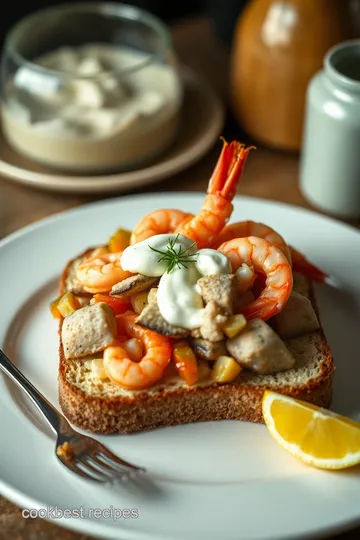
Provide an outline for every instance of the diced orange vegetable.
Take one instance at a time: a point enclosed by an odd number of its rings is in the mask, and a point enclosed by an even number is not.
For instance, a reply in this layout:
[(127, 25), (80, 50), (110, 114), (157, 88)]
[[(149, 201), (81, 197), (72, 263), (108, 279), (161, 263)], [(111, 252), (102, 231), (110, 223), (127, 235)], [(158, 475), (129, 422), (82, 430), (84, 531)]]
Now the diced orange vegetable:
[(50, 310), (52, 314), (55, 318), (59, 318), (68, 316), (74, 311), (80, 308), (80, 303), (76, 296), (72, 293), (68, 291), (63, 295), (52, 302), (50, 306)]
[(50, 307), (51, 314), (52, 314), (54, 318), (59, 319), (62, 317), (62, 316), (58, 309), (58, 304), (61, 297), (60, 297), (51, 302)]
[(80, 308), (80, 304), (78, 300), (74, 294), (68, 291), (63, 295), (59, 301), (58, 305), (58, 309), (62, 316), (65, 317), (69, 315), (74, 311)]
[(124, 297), (112, 297), (108, 295), (98, 293), (93, 296), (95, 302), (103, 302), (108, 304), (114, 311), (116, 315), (122, 314), (131, 309), (131, 304), (129, 299)]
[(163, 374), (163, 380), (168, 380), (178, 376), (178, 372), (173, 362), (170, 362), (166, 368)]
[(183, 341), (175, 344), (173, 350), (173, 359), (177, 370), (181, 378), (185, 380), (188, 385), (194, 385), (198, 380), (198, 367), (196, 357), (193, 351), (187, 342)]
[(131, 231), (121, 228), (119, 228), (115, 233), (109, 240), (108, 245), (110, 252), (117, 253), (122, 251), (130, 245)]

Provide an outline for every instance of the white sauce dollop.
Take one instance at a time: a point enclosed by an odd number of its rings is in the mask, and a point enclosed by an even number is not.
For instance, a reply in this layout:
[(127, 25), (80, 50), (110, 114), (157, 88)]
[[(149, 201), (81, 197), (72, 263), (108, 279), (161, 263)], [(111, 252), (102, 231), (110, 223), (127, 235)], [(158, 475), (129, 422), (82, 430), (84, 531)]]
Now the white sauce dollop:
[(231, 265), (228, 258), (222, 253), (213, 249), (202, 249), (198, 251), (198, 255), (197, 260), (195, 266), (202, 276), (214, 275), (219, 274), (228, 274), (232, 273)]
[[(183, 92), (182, 82), (172, 63), (153, 61), (151, 55), (134, 48), (102, 43), (88, 43), (81, 46), (56, 48), (33, 60), (40, 69), (35, 69), (26, 63), (5, 81), (6, 104), (1, 108), (2, 126), (6, 138), (16, 150), (45, 164), (76, 171), (110, 171), (139, 165), (166, 149), (178, 130)], [(57, 77), (53, 71), (59, 71), (67, 75)]]
[(202, 298), (197, 288), (197, 280), (201, 277), (194, 264), (189, 263), (188, 268), (176, 268), (170, 273), (164, 273), (160, 280), (157, 296), (158, 304), (161, 314), (170, 324), (190, 329), (198, 328), (202, 325), (202, 321), (204, 309)]
[(132, 272), (154, 277), (161, 276), (157, 296), (159, 309), (165, 320), (173, 325), (189, 329), (199, 328), (202, 324), (204, 312), (204, 304), (197, 285), (198, 280), (203, 276), (219, 274), (228, 274), (232, 272), (230, 262), (225, 255), (215, 250), (209, 249), (196, 250), (196, 246), (191, 247), (193, 241), (184, 236), (179, 235), (173, 249), (178, 250), (180, 246), (187, 248), (189, 253), (195, 253), (194, 262), (187, 263), (187, 267), (175, 267), (170, 273), (166, 272), (167, 268), (167, 263), (163, 261), (159, 262), (161, 255), (153, 251), (151, 247), (165, 252), (170, 241), (175, 239), (177, 235), (173, 234), (166, 234), (155, 236), (126, 248), (121, 259), (121, 264), (124, 269)]
[(121, 265), (123, 269), (133, 273), (139, 273), (146, 276), (158, 277), (163, 275), (167, 268), (166, 261), (158, 262), (162, 255), (152, 250), (166, 251), (169, 242), (178, 236), (176, 244), (176, 251), (180, 246), (184, 249), (188, 249), (190, 253), (196, 253), (196, 245), (189, 249), (194, 242), (183, 235), (167, 234), (161, 234), (152, 237), (126, 248), (123, 253), (121, 259)]

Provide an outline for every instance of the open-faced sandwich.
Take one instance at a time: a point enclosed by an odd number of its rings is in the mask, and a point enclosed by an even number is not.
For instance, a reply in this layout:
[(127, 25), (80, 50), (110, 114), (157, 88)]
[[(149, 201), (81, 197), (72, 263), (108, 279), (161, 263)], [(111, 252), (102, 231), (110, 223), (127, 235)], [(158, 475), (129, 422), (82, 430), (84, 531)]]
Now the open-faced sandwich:
[(232, 201), (250, 149), (235, 141), (229, 144), (224, 141), (222, 151), (210, 182), (203, 206), (196, 216), (179, 209), (155, 210), (143, 218), (131, 232), (120, 228), (106, 244), (90, 248), (66, 265), (61, 278), (59, 298), (52, 303), (51, 310), (60, 320), (59, 399), (65, 415), (76, 426), (95, 433), (126, 433), (192, 422), (228, 419), (263, 422), (261, 406), (264, 390), (269, 389), (328, 408), (331, 403), (333, 362), (331, 353), (320, 324), (313, 292), (313, 281), (325, 281), (327, 275), (311, 264), (275, 231), (264, 224), (248, 221), (226, 225), (233, 211)]

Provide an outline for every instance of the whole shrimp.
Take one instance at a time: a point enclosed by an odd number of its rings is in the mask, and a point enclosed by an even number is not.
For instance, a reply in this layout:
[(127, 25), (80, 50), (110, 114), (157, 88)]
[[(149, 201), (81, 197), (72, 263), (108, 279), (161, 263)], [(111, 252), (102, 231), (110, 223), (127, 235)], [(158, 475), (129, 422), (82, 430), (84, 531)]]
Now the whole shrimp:
[(112, 286), (132, 275), (131, 273), (122, 269), (120, 262), (122, 253), (107, 253), (87, 259), (79, 265), (76, 271), (76, 276), (86, 291), (93, 294), (107, 292), (111, 290)]
[(184, 212), (176, 209), (160, 209), (152, 212), (144, 217), (136, 226), (132, 233), (130, 240), (130, 244), (134, 244), (156, 235), (172, 233), (185, 222), (186, 222), (193, 218), (193, 214)]
[(198, 249), (210, 246), (227, 222), (233, 210), (232, 201), (235, 195), (237, 186), (242, 174), (251, 147), (246, 147), (235, 140), (229, 144), (223, 139), (223, 147), (209, 184), (206, 198), (200, 211), (195, 217), (191, 214), (186, 214), (178, 210), (165, 209), (152, 212), (143, 218), (136, 226), (131, 237), (131, 245), (156, 234), (171, 233), (179, 233), (196, 242)]
[(234, 272), (244, 264), (254, 268), (255, 272), (260, 273), (265, 275), (265, 287), (257, 298), (249, 304), (241, 308), (240, 310), (247, 319), (261, 318), (265, 321), (279, 313), (286, 304), (291, 293), (293, 284), (292, 271), (289, 263), (285, 256), (280, 250), (264, 239), (250, 236), (231, 240), (222, 244), (218, 249), (228, 257)]
[(282, 236), (270, 227), (262, 223), (258, 223), (250, 220), (233, 223), (225, 226), (215, 240), (212, 246), (213, 249), (217, 249), (221, 244), (233, 239), (253, 236), (261, 238), (269, 242), (283, 253), (291, 265), (291, 254), (290, 249)]
[(135, 322), (137, 315), (132, 313), (127, 313), (117, 317), (117, 321), (120, 334), (138, 339), (141, 343), (145, 352), (144, 356), (138, 361), (134, 361), (130, 356), (128, 349), (124, 343), (120, 343), (109, 346), (104, 351), (103, 363), (105, 372), (112, 382), (125, 388), (132, 390), (138, 390), (150, 387), (161, 379), (166, 368), (170, 361), (172, 353), (172, 347), (169, 338), (150, 330), (137, 325)]
[(229, 144), (223, 140), (223, 148), (216, 166), (208, 186), (207, 195), (200, 211), (195, 217), (179, 227), (175, 232), (183, 235), (195, 241), (199, 249), (210, 246), (227, 222), (233, 211), (233, 206), (232, 201), (236, 193), (237, 186), (241, 177), (248, 155), (252, 147), (246, 147), (235, 140)]
[(315, 282), (323, 283), (327, 281), (329, 277), (328, 275), (312, 263), (301, 253), (293, 247), (288, 245), (282, 236), (269, 226), (249, 220), (250, 221), (242, 221), (227, 225), (222, 230), (212, 246), (215, 250), (223, 243), (232, 239), (250, 236), (254, 236), (265, 239), (283, 252), (289, 262), (292, 266), (293, 270), (303, 274)]

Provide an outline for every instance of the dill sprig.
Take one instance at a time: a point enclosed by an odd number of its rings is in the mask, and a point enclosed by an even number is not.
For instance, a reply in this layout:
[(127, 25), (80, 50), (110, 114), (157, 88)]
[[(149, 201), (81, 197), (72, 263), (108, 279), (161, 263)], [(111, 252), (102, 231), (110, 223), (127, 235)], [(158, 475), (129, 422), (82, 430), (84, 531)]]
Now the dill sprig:
[(176, 267), (180, 269), (181, 267), (188, 268), (187, 264), (196, 262), (193, 257), (197, 257), (198, 253), (189, 253), (189, 251), (192, 247), (196, 245), (196, 241), (186, 248), (184, 248), (180, 245), (177, 251), (175, 248), (175, 245), (178, 239), (179, 235), (177, 233), (176, 237), (170, 240), (169, 241), (165, 251), (159, 250), (150, 246), (149, 246), (151, 250), (161, 255), (161, 256), (158, 262), (166, 262), (168, 266), (167, 267), (166, 272), (169, 273)]

